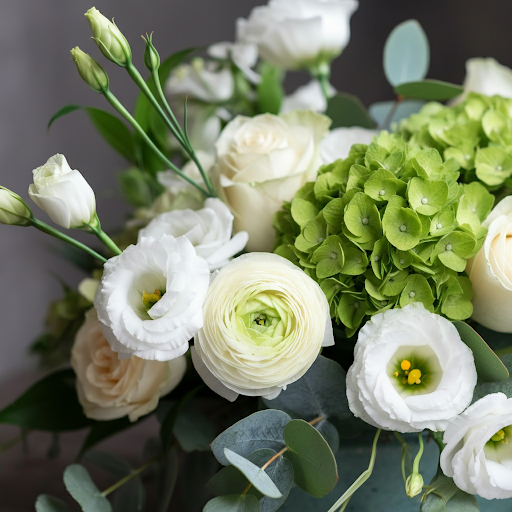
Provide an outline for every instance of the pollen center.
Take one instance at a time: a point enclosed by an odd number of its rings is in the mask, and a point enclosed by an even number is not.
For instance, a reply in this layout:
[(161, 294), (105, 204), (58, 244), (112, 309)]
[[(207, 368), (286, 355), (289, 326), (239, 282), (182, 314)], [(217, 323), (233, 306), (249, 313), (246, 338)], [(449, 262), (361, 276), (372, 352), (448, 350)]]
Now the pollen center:
[(162, 298), (162, 294), (160, 290), (156, 289), (155, 289), (154, 293), (149, 293), (149, 294), (144, 291), (143, 292), (142, 297), (142, 301), (144, 305), (148, 310), (152, 308), (154, 304), (155, 304)]

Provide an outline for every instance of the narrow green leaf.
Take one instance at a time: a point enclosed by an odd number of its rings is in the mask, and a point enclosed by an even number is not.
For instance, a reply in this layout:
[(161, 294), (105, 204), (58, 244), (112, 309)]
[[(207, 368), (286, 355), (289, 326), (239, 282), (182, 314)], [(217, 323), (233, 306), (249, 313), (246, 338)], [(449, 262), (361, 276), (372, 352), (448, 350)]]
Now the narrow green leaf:
[(86, 468), (78, 464), (72, 464), (65, 469), (64, 476), (64, 481), (66, 488), (71, 495), (80, 505), (84, 512), (112, 512), (112, 508), (110, 503), (101, 493), (93, 482)]
[(42, 494), (38, 496), (35, 504), (36, 512), (69, 512), (69, 509), (66, 503), (59, 499), (46, 494)]
[(509, 378), (509, 372), (501, 360), (474, 329), (465, 322), (455, 321), (454, 325), (457, 329), (463, 342), (472, 350), (479, 379), (488, 382), (495, 382), (504, 381)]
[(285, 94), (282, 84), (283, 74), (282, 70), (276, 67), (264, 62), (261, 67), (260, 72), (261, 80), (257, 87), (257, 102), (258, 110), (262, 113), (278, 114)]
[(458, 85), (440, 81), (427, 79), (427, 80), (404, 83), (394, 88), (395, 94), (411, 99), (418, 99), (428, 101), (444, 101), (459, 95), (463, 92), (463, 87)]
[(77, 105), (67, 105), (63, 107), (60, 110), (52, 116), (47, 126), (48, 131), (52, 125), (57, 119), (66, 115), (82, 108), (81, 106)]
[(332, 121), (331, 129), (342, 127), (347, 127), (358, 126), (371, 129), (374, 128), (374, 123), (363, 104), (356, 96), (346, 93), (338, 93), (329, 99), (326, 114)]
[(228, 461), (242, 472), (252, 484), (257, 489), (263, 494), (271, 498), (281, 498), (282, 495), (265, 471), (260, 468), (248, 460), (232, 451), (227, 448), (224, 449), (224, 454)]
[(401, 23), (394, 28), (386, 41), (384, 48), (383, 64), (386, 77), (388, 81), (393, 87), (407, 82), (422, 80), (427, 74), (430, 62), (430, 51), (427, 37), (421, 26), (417, 20), (408, 20)]
[(260, 511), (258, 500), (254, 495), (248, 494), (243, 495), (230, 495), (217, 497), (209, 501), (204, 508), (202, 512), (258, 512)]
[(333, 489), (338, 480), (336, 461), (328, 444), (318, 431), (304, 420), (292, 420), (286, 426), (283, 433), (285, 443), (289, 449), (284, 455), (292, 464), (294, 471), (294, 480), (298, 487), (317, 498), (323, 497)]
[(52, 431), (56, 432), (79, 429), (88, 426), (94, 422), (86, 417), (78, 400), (75, 387), (75, 373), (70, 369), (66, 369), (54, 373), (44, 378), (32, 386), (17, 400), (0, 411), (0, 423), (5, 423), (37, 430)]

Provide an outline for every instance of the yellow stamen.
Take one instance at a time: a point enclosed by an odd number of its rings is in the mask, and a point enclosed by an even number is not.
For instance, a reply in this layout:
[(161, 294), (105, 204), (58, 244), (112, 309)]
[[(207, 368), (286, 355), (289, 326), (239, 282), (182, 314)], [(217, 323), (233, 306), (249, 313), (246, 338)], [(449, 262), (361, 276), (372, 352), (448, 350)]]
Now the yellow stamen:
[(150, 293), (148, 294), (144, 291), (143, 290), (142, 299), (143, 303), (146, 308), (150, 309), (157, 302), (162, 298), (162, 294), (160, 290), (156, 289), (155, 289), (154, 293)]
[(395, 377), (399, 377), (399, 375), (400, 375), (398, 371), (397, 371), (394, 373)]
[(497, 442), (503, 441), (505, 437), (505, 433), (503, 430), (499, 430), (496, 434), (494, 434), (491, 438), (492, 441)]
[(421, 383), (420, 379), (422, 375), (420, 370), (418, 369), (415, 369), (411, 370), (408, 376), (408, 384), (411, 385)]
[(409, 375), (409, 371), (406, 371), (404, 372), (407, 377)]
[(412, 366), (410, 361), (406, 360), (403, 360), (401, 364), (401, 369), (405, 371), (408, 370), (410, 370), (411, 366)]

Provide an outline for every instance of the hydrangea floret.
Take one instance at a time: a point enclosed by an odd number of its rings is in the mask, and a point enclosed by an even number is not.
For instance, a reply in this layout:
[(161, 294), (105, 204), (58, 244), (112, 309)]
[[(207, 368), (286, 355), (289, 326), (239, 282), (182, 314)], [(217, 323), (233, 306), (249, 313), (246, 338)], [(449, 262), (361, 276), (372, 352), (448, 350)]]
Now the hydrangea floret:
[(344, 325), (350, 338), (369, 317), (387, 310), (420, 301), (427, 310), (454, 320), (462, 320), (472, 316), (471, 284), (464, 272), (467, 260), (478, 252), (487, 233), (481, 224), (492, 208), (495, 197), (480, 183), (459, 184), (460, 166), (455, 157), (445, 161), (435, 148), (424, 149), (408, 144), (400, 135), (383, 132), (369, 145), (353, 145), (347, 158), (322, 167), (316, 181), (305, 185), (273, 220), (277, 232), (276, 253), (291, 260), (319, 283), (329, 302), (331, 318)]
[(497, 96), (490, 97), (475, 93), (470, 93), (466, 100), (454, 106), (446, 106), (436, 102), (427, 103), (420, 112), (400, 122), (400, 130), (408, 141), (423, 148), (435, 148), (447, 159), (455, 159), (461, 167), (461, 177), (463, 181), (470, 182), (478, 180), (485, 184), (491, 191), (497, 191), (505, 185), (512, 189), (512, 157), (510, 153), (512, 142), (512, 100)]

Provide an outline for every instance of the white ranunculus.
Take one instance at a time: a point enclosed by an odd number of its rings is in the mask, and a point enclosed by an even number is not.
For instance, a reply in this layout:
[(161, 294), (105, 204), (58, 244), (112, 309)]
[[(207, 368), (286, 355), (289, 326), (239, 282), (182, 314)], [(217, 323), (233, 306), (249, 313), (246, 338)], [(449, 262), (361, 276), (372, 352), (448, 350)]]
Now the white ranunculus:
[[(295, 110), (309, 110), (321, 113), (327, 109), (327, 101), (321, 87), (319, 82), (316, 80), (312, 80), (307, 84), (300, 87), (293, 93), (285, 97), (281, 106), (281, 113), (289, 112)], [(330, 94), (334, 94), (335, 90), (331, 85)]]
[(231, 71), (227, 68), (218, 69), (213, 62), (206, 63), (202, 58), (194, 58), (190, 64), (184, 64), (177, 67), (172, 73), (166, 85), (166, 94), (172, 97), (188, 97), (210, 103), (216, 103), (228, 101), (232, 96), (234, 92), (234, 80)]
[(472, 318), (486, 327), (499, 332), (512, 333), (512, 196), (503, 199), (493, 210), (482, 224), (488, 231), (484, 244), (476, 256), (468, 262), (467, 273), (472, 283), (473, 293), (473, 313)]
[(247, 232), (239, 232), (232, 239), (233, 216), (226, 205), (220, 200), (216, 198), (210, 198), (205, 201), (203, 209), (196, 211), (189, 209), (167, 212), (155, 218), (144, 228), (138, 233), (139, 241), (144, 237), (159, 238), (164, 235), (171, 235), (175, 237), (184, 236), (189, 239), (195, 248), (197, 254), (206, 260), (211, 271), (219, 269), (226, 265), (231, 258), (243, 250), (248, 240)]
[(470, 404), (477, 379), (477, 375), (472, 352), (462, 341), (457, 330), (450, 321), (425, 309), (421, 303), (415, 303), (400, 309), (393, 309), (373, 316), (360, 331), (355, 348), (354, 362), (347, 374), (347, 394), (350, 408), (355, 416), (378, 428), (403, 432), (419, 432), (427, 428), (436, 431), (444, 430), (449, 421), (460, 413)]
[(339, 159), (344, 159), (348, 157), (352, 145), (357, 144), (370, 144), (375, 136), (379, 136), (379, 131), (367, 129), (359, 127), (351, 127), (349, 128), (338, 128), (331, 131), (322, 142), (320, 146), (320, 156), (324, 164), (329, 164)]
[(500, 64), (493, 58), (471, 58), (466, 63), (466, 76), (463, 85), (464, 93), (456, 98), (453, 104), (462, 102), (469, 92), (473, 92), (483, 94), (488, 96), (499, 95), (508, 98), (512, 98), (512, 69)]
[(208, 53), (211, 57), (223, 60), (231, 60), (243, 73), (248, 80), (256, 84), (260, 82), (260, 77), (256, 72), (251, 69), (256, 65), (258, 58), (258, 47), (254, 44), (237, 43), (225, 42), (221, 42), (211, 45), (208, 49)]
[(357, 0), (270, 0), (267, 6), (254, 7), (248, 19), (239, 19), (237, 25), (238, 41), (257, 44), (262, 59), (285, 69), (297, 69), (314, 67), (321, 63), (329, 62), (341, 53), (350, 40), (350, 17), (358, 6)]
[(154, 410), (157, 406), (160, 397), (166, 395), (179, 384), (186, 370), (186, 358), (181, 356), (171, 361), (146, 361), (135, 356), (128, 359), (119, 359), (117, 354), (111, 349), (101, 330), (101, 325), (97, 318), (95, 310), (91, 309), (86, 314), (86, 320), (76, 335), (71, 355), (71, 362), (77, 377), (76, 383), (79, 400), (87, 417), (97, 420), (113, 420), (127, 415), (132, 422)]
[(94, 301), (103, 332), (113, 350), (118, 353), (120, 358), (128, 358), (135, 354), (143, 359), (166, 361), (176, 358), (188, 351), (188, 343), (202, 325), (202, 314), (201, 309), (209, 282), (208, 265), (204, 259), (197, 255), (191, 242), (185, 237), (175, 238), (167, 234), (158, 239), (142, 238), (137, 245), (131, 245), (120, 255), (110, 259), (104, 266), (104, 273)]
[(219, 272), (210, 286), (203, 306), (204, 326), (197, 333), (192, 351), (193, 363), (199, 374), (210, 388), (225, 398), (232, 401), (240, 394), (251, 396), (263, 396), (269, 399), (275, 398), (286, 386), (301, 378), (316, 359), (322, 346), (334, 345), (328, 302), (318, 284), (292, 263), (277, 255), (269, 253), (251, 253), (236, 258)]
[(23, 226), (29, 226), (33, 215), (31, 211), (19, 195), (5, 188), (0, 186), (0, 224)]
[(267, 114), (259, 115), (252, 118), (239, 116), (227, 125), (216, 144), (217, 152), (217, 162), (212, 172), (218, 193), (225, 200), (235, 217), (234, 232), (245, 231), (249, 233), (248, 251), (272, 251), (274, 247), (275, 233), (272, 224), (273, 215), (281, 209), (283, 201), (291, 201), (297, 191), (308, 181), (313, 181), (316, 177), (320, 161), (318, 154), (318, 145), (328, 131), (330, 120), (325, 116), (309, 111), (295, 111), (278, 116)]
[(58, 154), (49, 159), (46, 164), (34, 170), (33, 175), (34, 183), (30, 185), (28, 192), (32, 200), (49, 215), (53, 222), (64, 228), (79, 228), (96, 223), (96, 204), (94, 192), (78, 170), (71, 169), (64, 155)]
[(453, 478), (456, 485), (465, 492), (478, 495), (489, 500), (512, 498), (512, 399), (501, 393), (493, 393), (486, 396), (477, 401), (449, 424), (445, 432), (443, 441), (446, 445), (441, 454), (441, 467), (445, 475)]

